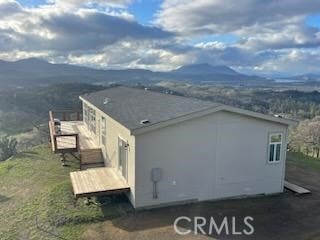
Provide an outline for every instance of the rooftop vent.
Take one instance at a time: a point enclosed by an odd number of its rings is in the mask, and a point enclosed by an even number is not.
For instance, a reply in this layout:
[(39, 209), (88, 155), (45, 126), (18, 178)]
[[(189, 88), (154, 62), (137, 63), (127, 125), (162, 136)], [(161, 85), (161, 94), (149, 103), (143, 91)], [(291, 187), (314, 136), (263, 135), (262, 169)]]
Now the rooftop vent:
[(105, 98), (104, 102), (102, 103), (105, 105), (109, 103), (110, 101), (110, 99), (109, 98)]
[(141, 120), (140, 123), (140, 124), (144, 125), (145, 124), (147, 124), (151, 122), (147, 119), (143, 119), (145, 120)]

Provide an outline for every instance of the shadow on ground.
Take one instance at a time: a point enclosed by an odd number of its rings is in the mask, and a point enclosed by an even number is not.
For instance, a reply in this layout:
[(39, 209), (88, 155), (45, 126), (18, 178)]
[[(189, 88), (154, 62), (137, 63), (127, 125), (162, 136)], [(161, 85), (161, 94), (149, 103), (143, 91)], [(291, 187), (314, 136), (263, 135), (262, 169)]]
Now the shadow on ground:
[(4, 196), (5, 195), (0, 195), (0, 205), (2, 203), (10, 200), (10, 197)]

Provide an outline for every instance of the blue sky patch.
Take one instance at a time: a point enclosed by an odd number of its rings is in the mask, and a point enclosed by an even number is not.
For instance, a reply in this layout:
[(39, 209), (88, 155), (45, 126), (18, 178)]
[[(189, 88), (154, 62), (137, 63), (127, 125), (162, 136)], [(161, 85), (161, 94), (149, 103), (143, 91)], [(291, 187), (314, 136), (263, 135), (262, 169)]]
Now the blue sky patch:
[(45, 4), (47, 2), (44, 0), (21, 0), (19, 1), (21, 5), (29, 7), (34, 7)]
[(308, 26), (315, 27), (320, 29), (320, 14), (316, 14), (318, 15), (312, 15), (308, 17), (307, 17), (306, 21), (306, 25)]
[(140, 0), (142, 1), (138, 1), (132, 4), (128, 7), (128, 11), (133, 14), (136, 18), (138, 22), (145, 25), (150, 24), (154, 17), (154, 15), (160, 7), (161, 3), (161, 0)]
[(237, 43), (240, 39), (241, 38), (235, 35), (229, 34), (217, 34), (219, 35), (214, 35), (199, 37), (192, 39), (192, 41), (190, 41), (190, 44), (195, 44), (201, 42), (207, 43), (208, 42), (222, 42), (228, 45), (231, 45)]

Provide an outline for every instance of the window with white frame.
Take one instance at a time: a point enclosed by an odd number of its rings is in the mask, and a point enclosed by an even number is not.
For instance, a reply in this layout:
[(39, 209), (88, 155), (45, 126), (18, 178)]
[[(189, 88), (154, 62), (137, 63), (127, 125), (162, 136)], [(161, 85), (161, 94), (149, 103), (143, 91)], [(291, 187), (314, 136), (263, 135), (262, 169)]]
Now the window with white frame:
[(86, 124), (88, 129), (93, 133), (96, 134), (96, 113), (94, 109), (90, 107), (86, 104), (84, 102), (83, 107), (83, 119)]
[(106, 145), (106, 118), (102, 116), (101, 119), (101, 139), (102, 145)]
[(96, 134), (96, 114), (95, 110), (94, 110), (90, 108), (89, 111), (90, 116), (89, 119), (90, 119), (89, 122), (89, 130), (95, 134)]
[(269, 157), (268, 159), (269, 163), (279, 162), (281, 160), (282, 142), (282, 133), (273, 133), (269, 135)]

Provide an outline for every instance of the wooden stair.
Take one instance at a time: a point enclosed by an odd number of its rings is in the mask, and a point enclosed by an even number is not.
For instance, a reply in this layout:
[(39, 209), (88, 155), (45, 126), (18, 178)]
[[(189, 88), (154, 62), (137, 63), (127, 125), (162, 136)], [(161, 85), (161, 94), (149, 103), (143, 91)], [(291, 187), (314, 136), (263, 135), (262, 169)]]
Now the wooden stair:
[(80, 168), (81, 170), (90, 168), (103, 167), (104, 165), (104, 161), (101, 148), (96, 148), (98, 149), (90, 149), (80, 150)]

